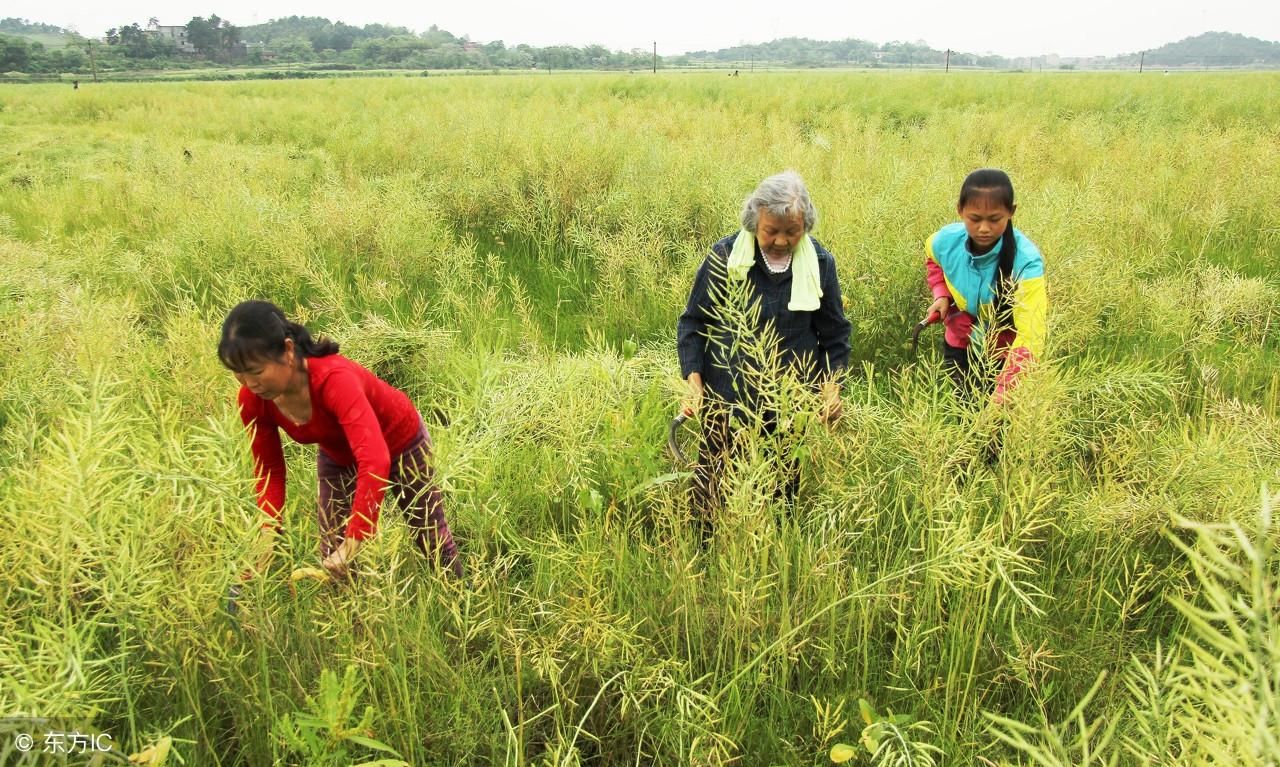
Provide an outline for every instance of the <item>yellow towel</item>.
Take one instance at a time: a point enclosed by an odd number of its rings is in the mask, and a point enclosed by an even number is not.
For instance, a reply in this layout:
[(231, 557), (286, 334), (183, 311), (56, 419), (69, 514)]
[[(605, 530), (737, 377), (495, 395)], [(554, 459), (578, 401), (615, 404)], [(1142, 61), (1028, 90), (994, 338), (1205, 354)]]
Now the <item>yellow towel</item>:
[[(792, 311), (814, 311), (819, 308), (822, 295), (816, 249), (811, 238), (806, 234), (793, 252), (791, 267), (792, 271), (792, 287), (788, 309)], [(727, 263), (727, 270), (730, 277), (736, 280), (745, 279), (754, 259), (756, 240), (754, 234), (744, 229), (737, 235)]]

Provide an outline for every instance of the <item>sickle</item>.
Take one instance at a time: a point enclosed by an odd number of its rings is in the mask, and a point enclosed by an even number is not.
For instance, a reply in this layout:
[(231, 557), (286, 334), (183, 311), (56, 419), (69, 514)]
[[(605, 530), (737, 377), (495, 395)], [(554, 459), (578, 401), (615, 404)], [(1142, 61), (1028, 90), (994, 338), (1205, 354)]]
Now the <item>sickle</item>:
[(673, 457), (680, 466), (688, 466), (688, 461), (680, 447), (677, 437), (678, 432), (683, 423), (689, 419), (689, 415), (685, 412), (681, 412), (671, 423), (668, 430), (668, 438), (667, 445), (669, 450)]
[(911, 347), (913, 356), (917, 353), (918, 347), (918, 340), (921, 332), (929, 325), (940, 321), (942, 316), (937, 312), (931, 312), (927, 317), (916, 324), (913, 329), (911, 335)]

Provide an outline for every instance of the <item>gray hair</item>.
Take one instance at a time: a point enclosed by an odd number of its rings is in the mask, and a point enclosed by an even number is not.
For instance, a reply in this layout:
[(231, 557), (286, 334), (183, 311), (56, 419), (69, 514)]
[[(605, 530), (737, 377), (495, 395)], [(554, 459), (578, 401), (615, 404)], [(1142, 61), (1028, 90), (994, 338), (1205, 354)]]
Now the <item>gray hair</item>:
[(757, 229), (760, 210), (766, 210), (776, 216), (788, 217), (798, 212), (802, 213), (806, 233), (811, 232), (817, 222), (817, 213), (802, 178), (793, 170), (788, 170), (765, 179), (745, 201), (741, 213), (741, 224), (746, 231), (753, 232)]

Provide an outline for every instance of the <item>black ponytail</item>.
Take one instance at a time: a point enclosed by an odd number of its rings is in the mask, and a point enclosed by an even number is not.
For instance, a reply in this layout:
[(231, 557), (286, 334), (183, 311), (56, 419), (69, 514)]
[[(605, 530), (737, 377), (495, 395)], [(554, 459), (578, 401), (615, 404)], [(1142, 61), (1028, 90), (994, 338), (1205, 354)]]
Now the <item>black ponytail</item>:
[(241, 372), (262, 360), (278, 360), (286, 353), (285, 340), (290, 338), (300, 358), (327, 356), (338, 352), (338, 343), (324, 337), (315, 340), (305, 326), (288, 320), (279, 308), (267, 301), (245, 301), (232, 308), (223, 324), (221, 339), (218, 348), (218, 355), (224, 366), (235, 372)]
[[(1001, 242), (993, 303), (997, 327), (1004, 328), (1013, 328), (1011, 298), (1014, 263), (1017, 249), (1015, 232), (1011, 216)], [(957, 208), (963, 208), (968, 201), (975, 197), (985, 197), (1003, 206), (1012, 213), (1014, 209), (1014, 189), (1010, 178), (1004, 171), (992, 168), (974, 170), (963, 181)]]
[(1013, 328), (1011, 295), (1014, 287), (1013, 267), (1017, 249), (1015, 231), (1011, 220), (1003, 236), (998, 258), (998, 268), (994, 290), (993, 305), (997, 327), (1002, 329)]

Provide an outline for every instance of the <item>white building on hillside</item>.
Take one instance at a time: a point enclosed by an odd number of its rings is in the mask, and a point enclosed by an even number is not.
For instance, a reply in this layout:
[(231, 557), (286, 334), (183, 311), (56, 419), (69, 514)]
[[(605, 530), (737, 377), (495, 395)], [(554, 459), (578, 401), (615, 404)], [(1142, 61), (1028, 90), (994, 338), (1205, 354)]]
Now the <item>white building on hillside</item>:
[(196, 48), (187, 40), (187, 26), (167, 26), (155, 24), (156, 25), (148, 25), (148, 32), (164, 39), (171, 41), (177, 50), (184, 53), (196, 53)]

